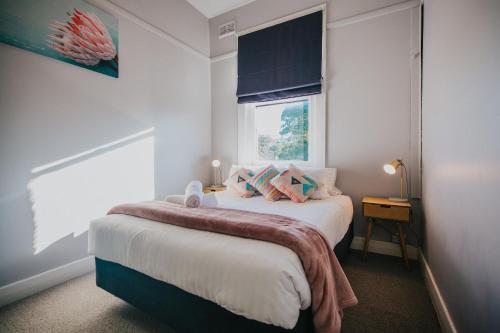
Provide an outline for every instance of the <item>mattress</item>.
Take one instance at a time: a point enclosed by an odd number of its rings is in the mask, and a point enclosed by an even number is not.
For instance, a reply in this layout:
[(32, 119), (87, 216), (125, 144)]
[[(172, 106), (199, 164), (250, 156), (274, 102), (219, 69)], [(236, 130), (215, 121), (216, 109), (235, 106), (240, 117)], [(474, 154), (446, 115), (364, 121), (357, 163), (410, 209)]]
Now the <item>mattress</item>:
[(309, 200), (303, 203), (296, 203), (290, 200), (282, 200), (274, 202), (268, 201), (262, 196), (256, 196), (249, 198), (242, 198), (230, 190), (229, 191), (215, 192), (218, 203), (218, 207), (281, 215), (291, 217), (314, 225), (323, 232), (333, 249), (337, 243), (341, 241), (347, 231), (353, 215), (353, 207), (350, 197), (342, 195), (335, 196), (322, 200)]
[[(288, 248), (267, 242), (190, 229), (125, 215), (109, 215), (91, 222), (89, 230), (89, 252), (101, 259), (117, 263), (178, 287), (188, 292), (214, 302), (232, 312), (247, 318), (290, 329), (294, 327), (298, 319), (300, 311), (308, 308), (311, 303), (311, 292), (300, 261), (296, 254)], [(268, 202), (263, 197), (241, 198), (229, 191), (215, 193), (220, 207), (238, 209), (289, 216), (313, 224), (323, 232), (333, 248), (342, 238), (348, 229), (353, 213), (352, 202), (348, 196), (335, 196), (324, 200), (310, 201), (300, 204), (285, 200), (277, 202)]]

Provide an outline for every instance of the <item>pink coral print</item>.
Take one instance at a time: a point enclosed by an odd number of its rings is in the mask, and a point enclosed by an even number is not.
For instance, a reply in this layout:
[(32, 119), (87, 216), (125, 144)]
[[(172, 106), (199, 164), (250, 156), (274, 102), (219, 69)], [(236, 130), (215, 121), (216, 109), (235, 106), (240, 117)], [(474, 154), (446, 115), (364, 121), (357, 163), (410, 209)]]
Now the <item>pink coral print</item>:
[(72, 13), (68, 13), (70, 20), (66, 23), (62, 23), (58, 21), (53, 21), (50, 26), (54, 33), (49, 36), (49, 46), (64, 56), (84, 65), (93, 66), (97, 65), (101, 61), (105, 61), (107, 65), (117, 69), (118, 63), (117, 51), (112, 39), (106, 27), (99, 18), (95, 14), (86, 12), (76, 9)]

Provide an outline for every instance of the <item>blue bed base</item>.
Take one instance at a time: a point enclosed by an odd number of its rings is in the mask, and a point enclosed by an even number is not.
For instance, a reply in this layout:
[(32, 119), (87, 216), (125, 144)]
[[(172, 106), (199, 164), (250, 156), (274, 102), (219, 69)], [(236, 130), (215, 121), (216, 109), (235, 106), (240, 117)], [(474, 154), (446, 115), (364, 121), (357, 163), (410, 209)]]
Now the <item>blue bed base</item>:
[[(301, 311), (296, 326), (290, 330), (249, 319), (231, 312), (212, 302), (192, 294), (165, 282), (157, 280), (149, 276), (116, 263), (96, 258), (96, 285), (158, 319), (179, 333), (247, 333), (314, 333), (310, 308)], [(348, 253), (353, 236), (353, 222), (348, 231), (341, 242), (335, 248), (335, 253), (341, 262)]]

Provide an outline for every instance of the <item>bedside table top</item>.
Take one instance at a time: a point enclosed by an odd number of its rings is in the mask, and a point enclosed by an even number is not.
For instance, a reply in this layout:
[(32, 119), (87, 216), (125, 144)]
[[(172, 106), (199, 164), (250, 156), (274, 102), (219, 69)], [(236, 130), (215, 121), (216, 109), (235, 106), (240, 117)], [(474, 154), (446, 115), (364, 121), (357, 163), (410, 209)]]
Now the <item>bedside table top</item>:
[(203, 190), (206, 194), (206, 192), (215, 192), (227, 190), (225, 189), (228, 187), (221, 185), (216, 186), (212, 185), (208, 185), (210, 186), (205, 186), (204, 185)]
[(384, 205), (394, 206), (401, 207), (407, 207), (411, 208), (411, 204), (408, 202), (395, 202), (391, 201), (386, 198), (384, 198), (365, 196), (367, 197), (363, 197), (362, 203)]

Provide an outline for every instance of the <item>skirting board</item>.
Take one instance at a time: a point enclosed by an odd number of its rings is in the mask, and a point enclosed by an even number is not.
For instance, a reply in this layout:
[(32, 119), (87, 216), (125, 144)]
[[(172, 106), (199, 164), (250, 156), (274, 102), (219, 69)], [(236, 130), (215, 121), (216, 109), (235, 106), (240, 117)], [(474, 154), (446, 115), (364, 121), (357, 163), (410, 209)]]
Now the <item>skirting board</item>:
[[(374, 240), (370, 240), (369, 248), (368, 251), (370, 252), (387, 255), (401, 257), (401, 250), (399, 244), (383, 241)], [(351, 248), (357, 250), (363, 250), (365, 238), (363, 237), (355, 236), (351, 244)], [(418, 252), (419, 254), (418, 248), (414, 246), (407, 245), (407, 251), (409, 259), (417, 260), (419, 257)]]
[(95, 269), (95, 262), (93, 256), (87, 257), (56, 268), (7, 285), (0, 288), (0, 307), (32, 295), (72, 279), (90, 272)]
[(452, 319), (445, 302), (437, 285), (431, 270), (423, 253), (419, 249), (419, 255), (421, 266), (422, 271), (424, 275), (424, 279), (437, 315), (441, 328), (444, 333), (457, 333), (457, 330)]

